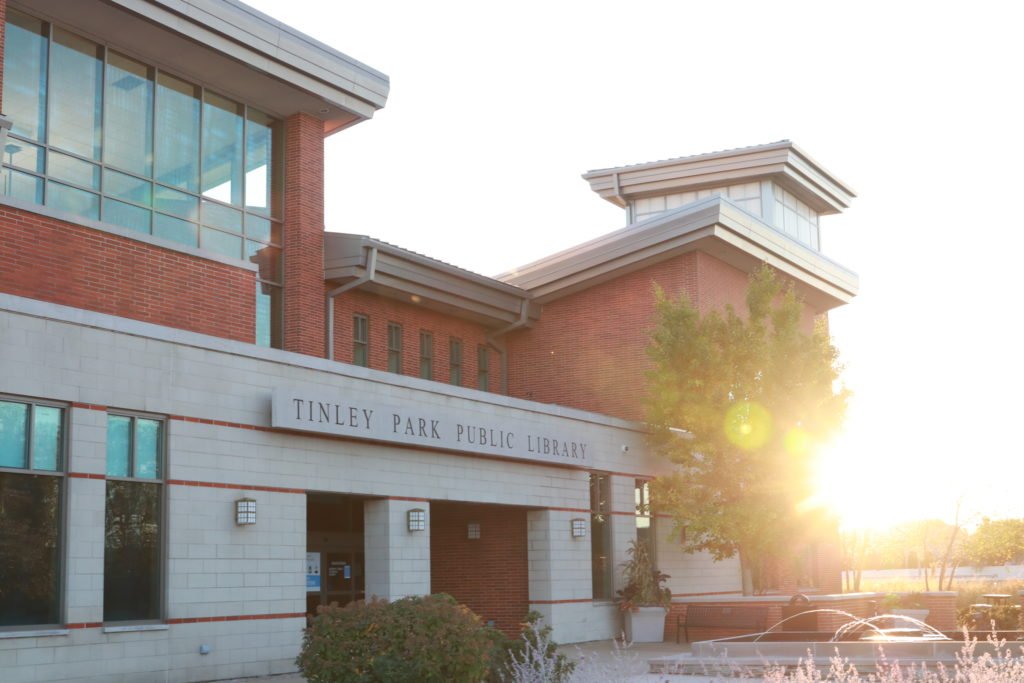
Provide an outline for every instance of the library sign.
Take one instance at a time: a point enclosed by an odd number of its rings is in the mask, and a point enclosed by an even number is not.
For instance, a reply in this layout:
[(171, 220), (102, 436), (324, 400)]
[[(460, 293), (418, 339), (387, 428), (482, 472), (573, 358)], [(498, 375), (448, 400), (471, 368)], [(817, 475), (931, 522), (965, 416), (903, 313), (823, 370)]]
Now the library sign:
[(366, 397), (352, 397), (322, 391), (288, 387), (273, 389), (271, 423), (274, 428), (312, 432), (343, 437), (386, 442), (580, 467), (589, 466), (592, 456), (591, 444), (575, 435), (565, 433), (532, 420), (511, 420), (492, 417), (477, 411), (454, 406), (441, 408), (408, 402), (399, 404)]

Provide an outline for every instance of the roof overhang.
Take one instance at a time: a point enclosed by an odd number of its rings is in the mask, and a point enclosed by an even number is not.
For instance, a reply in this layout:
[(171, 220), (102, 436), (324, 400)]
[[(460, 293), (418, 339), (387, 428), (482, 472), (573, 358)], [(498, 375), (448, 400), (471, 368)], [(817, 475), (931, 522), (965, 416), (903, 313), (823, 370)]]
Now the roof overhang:
[(633, 199), (724, 186), (761, 180), (773, 180), (822, 214), (837, 213), (848, 207), (856, 193), (790, 141), (628, 166), (590, 171), (582, 176), (601, 197), (623, 208)]
[(301, 111), (322, 119), (326, 135), (372, 117), (387, 102), (389, 77), (235, 0), (30, 0), (11, 0), (10, 6), (63, 25), (138, 58), (282, 118)]
[(702, 251), (746, 272), (751, 272), (761, 263), (766, 263), (792, 279), (804, 300), (817, 311), (824, 311), (849, 302), (856, 294), (859, 284), (856, 274), (775, 230), (721, 196), (714, 196), (627, 227), (502, 275), (498, 278), (528, 290), (537, 302), (543, 304), (691, 251)]
[(478, 323), (492, 329), (499, 329), (514, 325), (529, 325), (540, 316), (540, 307), (531, 301), (529, 293), (516, 286), (462, 269), (366, 236), (340, 233), (325, 233), (325, 281), (337, 287), (351, 284), (361, 290)]

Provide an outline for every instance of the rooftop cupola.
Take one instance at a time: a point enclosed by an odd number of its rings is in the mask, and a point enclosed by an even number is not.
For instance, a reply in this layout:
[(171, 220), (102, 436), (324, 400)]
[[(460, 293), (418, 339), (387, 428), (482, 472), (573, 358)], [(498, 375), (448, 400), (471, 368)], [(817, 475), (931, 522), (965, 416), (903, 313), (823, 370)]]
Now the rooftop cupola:
[(627, 224), (633, 224), (716, 195), (724, 197), (741, 209), (782, 233), (812, 249), (819, 250), (819, 216), (837, 213), (848, 207), (855, 194), (852, 190), (791, 142), (784, 140), (775, 143), (587, 172), (583, 177), (600, 196), (626, 210)]

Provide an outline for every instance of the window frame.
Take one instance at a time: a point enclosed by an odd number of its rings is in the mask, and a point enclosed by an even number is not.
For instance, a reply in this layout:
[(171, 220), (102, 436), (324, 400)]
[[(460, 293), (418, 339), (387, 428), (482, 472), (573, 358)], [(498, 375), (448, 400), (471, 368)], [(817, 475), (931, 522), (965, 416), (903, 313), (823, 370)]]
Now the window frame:
[[(590, 471), (588, 476), (591, 537), (591, 575), (592, 601), (611, 601), (614, 597), (614, 556), (612, 518), (612, 486), (611, 473), (602, 471)], [(599, 575), (596, 559), (597, 551), (596, 543), (599, 533), (607, 562), (606, 566), (600, 568), (601, 574)], [(598, 591), (599, 586), (604, 590)]]
[[(369, 328), (369, 316), (358, 313), (354, 313), (352, 318), (353, 322), (352, 337), (352, 364), (363, 367), (369, 367), (369, 341), (370, 337)], [(360, 356), (362, 356), (362, 362), (360, 362)]]
[[(5, 393), (0, 393), (0, 401), (29, 405), (29, 417), (25, 435), (26, 443), (26, 463), (29, 467), (21, 468), (0, 466), (0, 472), (32, 476), (41, 475), (59, 478), (59, 508), (56, 521), (58, 549), (56, 554), (57, 594), (55, 610), (59, 621), (51, 623), (16, 625), (0, 625), (0, 633), (14, 633), (22, 631), (43, 631), (65, 628), (67, 614), (67, 583), (69, 509), (69, 487), (71, 428), (71, 413), (72, 407), (69, 403)], [(61, 409), (61, 433), (58, 448), (59, 463), (56, 470), (32, 469), (32, 430), (34, 421), (31, 416), (35, 406), (51, 407)]]
[(455, 337), (449, 337), (449, 384), (456, 386), (463, 386), (463, 377), (462, 372), (463, 368), (462, 357), (462, 339)]
[(395, 322), (388, 322), (387, 333), (387, 371), (395, 373), (402, 374), (402, 358), (403, 334), (402, 325)]
[(434, 337), (432, 332), (425, 330), (420, 330), (419, 337), (420, 362), (419, 371), (420, 378), (428, 380), (433, 380), (434, 358)]
[[(160, 557), (157, 563), (158, 578), (157, 582), (158, 600), (158, 616), (153, 618), (130, 620), (107, 620), (103, 604), (102, 624), (115, 627), (165, 623), (168, 613), (169, 522), (170, 514), (167, 480), (168, 481), (169, 419), (166, 415), (110, 408), (106, 412), (108, 421), (111, 416), (126, 417), (131, 419), (131, 450), (129, 456), (128, 473), (134, 472), (136, 445), (134, 424), (136, 419), (154, 420), (160, 423), (160, 452), (157, 464), (159, 477), (151, 479), (130, 476), (124, 477), (105, 475), (104, 498), (104, 553), (106, 557), (106, 513), (107, 483), (112, 482), (133, 482), (160, 485), (160, 499), (158, 509), (160, 520), (160, 536), (157, 546)], [(106, 566), (104, 565), (104, 582), (106, 579)], [(106, 452), (103, 461), (106, 463)]]
[(490, 391), (490, 357), (489, 348), (484, 344), (477, 345), (477, 388), (482, 391)]

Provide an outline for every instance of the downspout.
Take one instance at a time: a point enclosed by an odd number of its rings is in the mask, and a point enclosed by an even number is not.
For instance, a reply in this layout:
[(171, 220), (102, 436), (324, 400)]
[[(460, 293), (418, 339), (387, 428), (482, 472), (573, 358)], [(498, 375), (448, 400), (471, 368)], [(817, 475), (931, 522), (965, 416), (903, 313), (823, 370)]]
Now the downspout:
[(326, 358), (334, 361), (334, 304), (336, 296), (374, 280), (377, 260), (377, 246), (372, 246), (367, 254), (364, 274), (358, 278), (336, 288), (326, 294)]
[(507, 395), (508, 391), (508, 363), (506, 343), (503, 339), (497, 339), (515, 330), (525, 327), (529, 320), (529, 298), (524, 298), (521, 303), (519, 319), (505, 327), (488, 334), (485, 338), (489, 346), (495, 349), (500, 354), (500, 389), (502, 394)]

